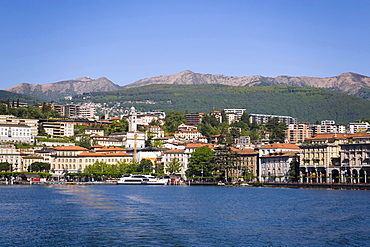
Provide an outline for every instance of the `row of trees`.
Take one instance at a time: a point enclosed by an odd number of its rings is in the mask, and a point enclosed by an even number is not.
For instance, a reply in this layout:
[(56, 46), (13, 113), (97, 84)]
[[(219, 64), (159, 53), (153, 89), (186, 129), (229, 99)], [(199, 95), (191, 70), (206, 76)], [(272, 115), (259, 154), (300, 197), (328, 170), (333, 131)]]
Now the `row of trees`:
[(143, 159), (139, 162), (133, 162), (129, 163), (123, 162), (119, 162), (116, 164), (108, 164), (104, 162), (100, 162), (98, 161), (91, 165), (89, 165), (85, 168), (83, 173), (68, 173), (64, 176), (75, 176), (89, 178), (101, 179), (106, 178), (118, 178), (125, 174), (136, 174), (138, 173), (151, 174), (154, 170), (157, 175), (163, 175), (163, 167), (153, 167), (153, 163), (147, 159)]
[[(28, 168), (28, 172), (47, 172), (49, 171), (51, 166), (50, 163), (42, 162), (33, 162)], [(1, 162), (0, 165), (0, 171), (6, 172), (7, 171), (12, 172), (13, 169), (12, 164), (11, 164), (8, 162)]]
[(61, 117), (60, 115), (57, 111), (53, 110), (52, 109), (51, 104), (48, 104), (44, 102), (43, 104), (29, 105), (26, 107), (20, 107), (18, 102), (17, 100), (18, 103), (6, 103), (0, 104), (0, 115), (9, 115), (7, 114), (13, 115), (20, 118), (27, 118), (38, 119), (54, 117), (54, 118)]

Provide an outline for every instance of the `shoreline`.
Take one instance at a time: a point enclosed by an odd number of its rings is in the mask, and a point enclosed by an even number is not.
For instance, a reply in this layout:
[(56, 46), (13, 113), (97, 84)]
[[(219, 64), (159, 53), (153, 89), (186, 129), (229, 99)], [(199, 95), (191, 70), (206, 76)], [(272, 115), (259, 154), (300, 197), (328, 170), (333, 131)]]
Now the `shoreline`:
[[(307, 189), (322, 189), (345, 190), (370, 190), (370, 184), (357, 184), (335, 183), (326, 184), (308, 183), (261, 183), (239, 184), (234, 184), (230, 183), (230, 184), (219, 185), (216, 183), (207, 182), (199, 183), (188, 183), (184, 182), (184, 183), (174, 186), (208, 186), (229, 187), (251, 187), (274, 188), (284, 188)], [(29, 181), (22, 182), (18, 182), (13, 184), (8, 184), (4, 181), (0, 181), (0, 186), (3, 185), (117, 185), (117, 182), (34, 182), (30, 183)], [(168, 186), (172, 186), (174, 185), (166, 185)]]

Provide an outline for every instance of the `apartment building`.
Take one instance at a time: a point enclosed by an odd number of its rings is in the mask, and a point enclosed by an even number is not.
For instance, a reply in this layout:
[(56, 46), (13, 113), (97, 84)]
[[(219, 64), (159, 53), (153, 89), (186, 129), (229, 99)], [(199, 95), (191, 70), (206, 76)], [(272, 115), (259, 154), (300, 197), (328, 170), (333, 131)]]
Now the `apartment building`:
[(244, 112), (246, 112), (246, 109), (224, 109), (225, 114), (229, 124), (234, 123), (232, 122), (238, 121), (240, 120)]
[(289, 116), (272, 115), (260, 114), (249, 114), (249, 121), (252, 123), (262, 124), (266, 124), (271, 118), (278, 118), (280, 122), (283, 122), (287, 124), (287, 125), (292, 124), (297, 124), (297, 119)]
[(361, 122), (359, 123), (349, 123), (348, 128), (349, 133), (354, 134), (352, 133), (360, 132), (364, 132), (368, 130), (369, 128), (370, 130), (370, 123), (366, 122)]
[(64, 116), (72, 118), (91, 118), (95, 117), (95, 113), (96, 113), (95, 107), (92, 107), (87, 104), (81, 105), (74, 105), (70, 104), (66, 105), (56, 105), (52, 104), (52, 109), (58, 111), (61, 116)]
[(313, 133), (313, 131), (309, 129), (309, 125), (302, 123), (298, 124), (289, 124), (287, 130), (285, 130), (286, 137), (286, 141), (290, 143), (294, 143), (295, 144), (299, 142), (303, 142), (306, 138), (311, 137)]
[(199, 113), (197, 114), (185, 114), (186, 123), (190, 125), (192, 125), (196, 126), (200, 124), (202, 119), (203, 113)]
[(163, 152), (163, 156), (162, 160), (164, 167), (165, 171), (169, 174), (172, 172), (168, 169), (170, 169), (168, 165), (172, 160), (176, 158), (182, 165), (180, 172), (177, 174), (181, 176), (181, 178), (186, 179), (185, 171), (188, 169), (189, 161), (192, 152), (193, 152), (198, 148), (205, 146), (207, 146), (212, 149), (214, 149), (214, 146), (209, 144), (199, 143), (187, 143), (185, 147), (185, 149), (174, 149), (168, 150)]
[(73, 123), (65, 122), (59, 122), (49, 121), (47, 122), (43, 122), (42, 125), (46, 133), (52, 137), (69, 137), (74, 135), (74, 127)]

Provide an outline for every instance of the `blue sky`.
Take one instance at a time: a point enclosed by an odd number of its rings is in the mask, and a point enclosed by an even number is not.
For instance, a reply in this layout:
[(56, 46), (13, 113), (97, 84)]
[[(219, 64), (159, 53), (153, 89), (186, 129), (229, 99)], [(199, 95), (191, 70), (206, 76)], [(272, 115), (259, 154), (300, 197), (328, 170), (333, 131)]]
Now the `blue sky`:
[(174, 74), (187, 70), (199, 73), (220, 74), (231, 76), (250, 76), (254, 75), (271, 76), (287, 75), (294, 76), (328, 77), (351, 71), (370, 77), (370, 0), (239, 0), (174, 0), (164, 1), (158, 0), (134, 1), (115, 0), (0, 0), (0, 90), (22, 83), (42, 84), (88, 76), (94, 79), (105, 76), (116, 84), (125, 85), (144, 78)]

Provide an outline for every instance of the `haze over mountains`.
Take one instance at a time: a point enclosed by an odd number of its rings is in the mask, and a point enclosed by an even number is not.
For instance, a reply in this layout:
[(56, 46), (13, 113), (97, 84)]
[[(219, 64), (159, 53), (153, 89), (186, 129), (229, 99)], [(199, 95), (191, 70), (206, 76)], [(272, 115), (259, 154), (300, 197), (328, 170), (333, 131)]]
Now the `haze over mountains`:
[(66, 96), (74, 96), (80, 94), (92, 92), (110, 91), (156, 84), (194, 85), (201, 84), (220, 84), (232, 86), (246, 86), (250, 87), (257, 86), (288, 86), (311, 87), (326, 89), (359, 97), (370, 100), (370, 77), (365, 76), (349, 72), (337, 76), (325, 78), (280, 76), (276, 77), (253, 76), (237, 77), (221, 75), (203, 74), (197, 73), (187, 70), (177, 74), (165, 76), (159, 76), (140, 80), (125, 86), (120, 86), (103, 77), (97, 79), (93, 79), (86, 77), (41, 85), (35, 85), (23, 83), (4, 90), (27, 95), (49, 101), (55, 101)]

